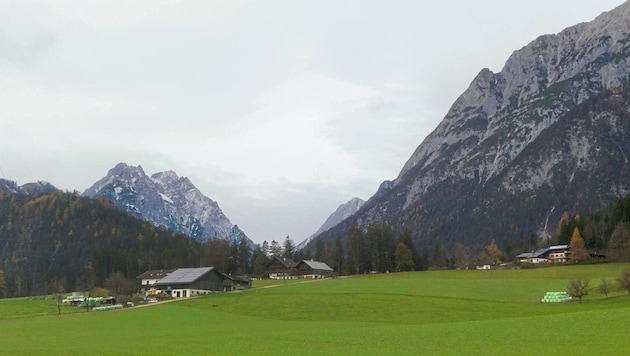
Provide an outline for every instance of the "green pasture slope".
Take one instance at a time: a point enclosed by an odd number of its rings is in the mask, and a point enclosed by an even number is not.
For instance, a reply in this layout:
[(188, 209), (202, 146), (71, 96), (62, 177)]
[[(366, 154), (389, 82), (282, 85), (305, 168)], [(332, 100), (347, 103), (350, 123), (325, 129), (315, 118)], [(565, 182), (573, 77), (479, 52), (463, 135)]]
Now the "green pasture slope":
[[(256, 284), (254, 289), (239, 293), (220, 294), (117, 311), (68, 314), (57, 315), (56, 305), (48, 316), (15, 317), (11, 299), (0, 301), (0, 354), (51, 355), (146, 355), (273, 354), (331, 355), (436, 354), (480, 355), (499, 354), (627, 354), (630, 344), (630, 297), (627, 292), (614, 292), (606, 298), (596, 290), (603, 276), (612, 281), (628, 264), (601, 264), (520, 270), (462, 271), (439, 271), (360, 276), (316, 281), (266, 281)], [(582, 303), (547, 304), (539, 303), (546, 291), (565, 291), (569, 280), (578, 277), (590, 278), (592, 290)]]

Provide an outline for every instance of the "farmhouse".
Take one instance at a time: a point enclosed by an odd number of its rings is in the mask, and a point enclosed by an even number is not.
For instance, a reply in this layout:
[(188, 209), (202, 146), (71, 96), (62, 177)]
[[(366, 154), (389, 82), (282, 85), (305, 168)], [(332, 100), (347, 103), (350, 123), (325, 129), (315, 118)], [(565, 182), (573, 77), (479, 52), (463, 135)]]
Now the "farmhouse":
[(272, 260), (268, 263), (267, 267), (269, 276), (269, 278), (274, 279), (293, 279), (297, 278), (297, 272), (295, 269), (296, 263), (291, 259), (287, 257), (282, 257), (274, 256)]
[(309, 278), (323, 278), (332, 276), (334, 274), (334, 270), (325, 263), (311, 260), (303, 260), (297, 263), (286, 257), (279, 257), (275, 256), (267, 265), (269, 278), (274, 279), (286, 279)]
[(177, 298), (206, 294), (213, 292), (218, 292), (223, 291), (223, 283), (225, 278), (223, 274), (213, 267), (204, 267), (200, 268), (180, 268), (156, 282), (154, 285), (158, 292)]
[(521, 253), (515, 257), (522, 263), (530, 263), (534, 264), (545, 263), (563, 263), (569, 260), (569, 245), (554, 245), (548, 247), (537, 250), (533, 252), (527, 253)]
[(302, 260), (294, 267), (297, 271), (298, 278), (309, 278), (316, 279), (330, 277), (333, 275), (333, 269), (323, 262), (308, 260)]
[(147, 288), (151, 286), (161, 279), (174, 271), (175, 270), (151, 270), (147, 271), (136, 277), (137, 280), (140, 280), (140, 283), (143, 288)]

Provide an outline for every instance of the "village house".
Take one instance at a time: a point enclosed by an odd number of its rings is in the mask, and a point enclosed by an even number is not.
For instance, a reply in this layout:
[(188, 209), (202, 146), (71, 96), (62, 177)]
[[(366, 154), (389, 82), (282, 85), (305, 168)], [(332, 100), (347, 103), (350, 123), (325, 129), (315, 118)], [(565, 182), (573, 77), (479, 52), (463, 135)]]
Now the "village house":
[(224, 291), (225, 292), (247, 289), (251, 288), (251, 280), (246, 276), (234, 276), (221, 273), (213, 267), (204, 267), (202, 268), (183, 268), (175, 270), (153, 270), (147, 271), (137, 277), (141, 284), (141, 290), (147, 296), (155, 296), (159, 294), (167, 295), (173, 297), (186, 297)]
[(564, 263), (568, 261), (570, 253), (568, 245), (553, 245), (548, 247), (537, 250), (533, 252), (527, 253), (522, 253), (516, 256), (519, 262), (524, 263), (540, 264), (541, 263)]
[(140, 281), (142, 288), (148, 288), (152, 286), (158, 281), (174, 271), (173, 269), (165, 270), (161, 269), (159, 270), (151, 270), (147, 271), (136, 277), (136, 279)]
[(271, 261), (267, 265), (269, 278), (274, 279), (293, 279), (297, 278), (297, 272), (295, 269), (296, 263), (291, 259), (286, 257), (282, 257), (274, 256)]
[(305, 278), (318, 279), (323, 278), (332, 277), (334, 272), (333, 269), (323, 262), (308, 260), (302, 260), (294, 267), (297, 271), (298, 278)]
[(219, 271), (212, 267), (205, 267), (201, 268), (181, 268), (176, 270), (172, 273), (161, 279), (154, 284), (158, 292), (175, 298), (188, 297), (196, 295), (207, 294), (211, 292), (219, 292), (223, 290), (223, 283), (224, 277)]
[(297, 263), (286, 257), (279, 257), (275, 256), (267, 265), (269, 278), (274, 279), (287, 279), (310, 278), (316, 279), (319, 278), (324, 278), (333, 276), (334, 270), (325, 263), (323, 262), (308, 260), (303, 260)]

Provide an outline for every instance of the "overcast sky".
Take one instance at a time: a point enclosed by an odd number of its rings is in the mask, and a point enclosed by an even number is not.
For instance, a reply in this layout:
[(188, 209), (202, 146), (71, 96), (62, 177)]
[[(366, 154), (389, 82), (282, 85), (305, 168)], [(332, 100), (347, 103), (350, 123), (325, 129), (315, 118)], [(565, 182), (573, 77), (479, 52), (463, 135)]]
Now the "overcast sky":
[(168, 169), (188, 178), (206, 195), (218, 202), (225, 214), (256, 242), (282, 240), (288, 235), (298, 243), (315, 231), (338, 206), (356, 196), (367, 200), (384, 180), (394, 179), (413, 151), (442, 119), (454, 101), (483, 67), (499, 72), (510, 54), (538, 37), (593, 18), (621, 4), (622, 0), (444, 0), (440, 1), (364, 0), (263, 1), (177, 0), (0, 0), (0, 177), (22, 184), (43, 179), (64, 190), (83, 192), (119, 162), (142, 166), (148, 175)]

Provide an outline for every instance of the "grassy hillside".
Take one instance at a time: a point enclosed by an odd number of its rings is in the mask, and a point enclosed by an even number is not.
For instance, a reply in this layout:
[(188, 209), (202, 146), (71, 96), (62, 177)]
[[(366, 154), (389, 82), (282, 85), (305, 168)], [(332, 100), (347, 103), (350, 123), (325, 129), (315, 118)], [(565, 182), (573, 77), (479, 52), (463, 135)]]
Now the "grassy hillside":
[[(297, 281), (265, 282), (246, 292), (214, 295), (153, 306), (112, 312), (56, 315), (17, 318), (6, 313), (8, 300), (0, 301), (0, 334), (12, 336), (0, 338), (0, 351), (12, 354), (218, 354), (274, 354), (279, 352), (306, 354), (522, 354), (532, 351), (556, 354), (593, 353), (620, 354), (629, 347), (627, 321), (630, 316), (630, 298), (626, 292), (614, 292), (606, 298), (595, 290), (603, 276), (613, 280), (627, 265), (603, 264), (524, 270), (496, 271), (441, 271), (362, 276), (306, 282)], [(572, 303), (554, 305), (539, 303), (545, 292), (566, 290), (569, 280), (577, 277), (590, 278), (593, 289), (582, 304)]]

